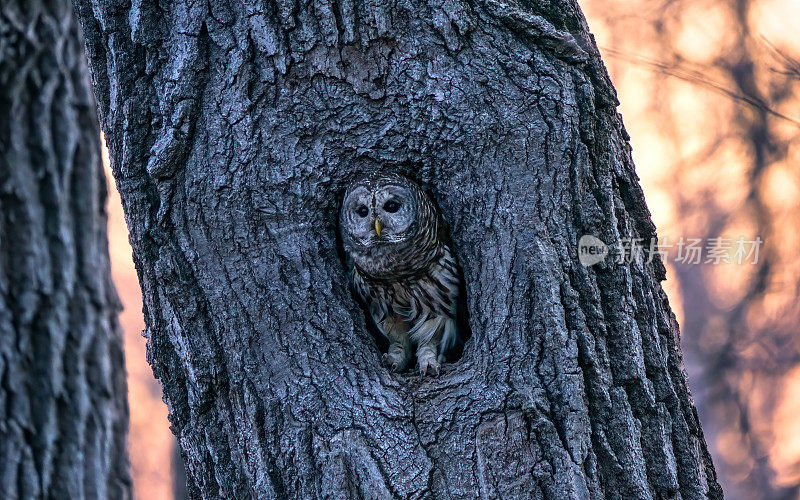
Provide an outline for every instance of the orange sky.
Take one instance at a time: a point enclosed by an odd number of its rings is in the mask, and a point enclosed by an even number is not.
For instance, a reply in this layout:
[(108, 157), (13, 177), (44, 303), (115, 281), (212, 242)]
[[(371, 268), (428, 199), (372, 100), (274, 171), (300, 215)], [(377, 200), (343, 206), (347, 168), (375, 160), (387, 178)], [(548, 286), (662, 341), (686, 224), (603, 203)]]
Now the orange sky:
[(104, 145), (103, 158), (109, 183), (109, 248), (113, 278), (124, 307), (120, 320), (124, 333), (126, 362), (128, 375), (129, 405), (131, 414), (129, 444), (135, 498), (145, 500), (167, 500), (172, 498), (170, 461), (173, 439), (169, 426), (166, 406), (161, 400), (160, 387), (146, 361), (146, 341), (141, 334), (144, 327), (141, 292), (134, 266), (121, 204), (108, 164), (108, 155)]
[[(738, 51), (733, 24), (734, 2), (722, 1), (585, 0), (580, 2), (613, 80), (621, 103), (619, 108), (631, 138), (634, 160), (659, 237), (700, 236), (691, 233), (706, 223), (702, 209), (682, 219), (676, 207), (679, 192), (690, 199), (710, 198), (731, 216), (723, 235), (754, 235), (752, 215), (746, 208), (752, 155), (745, 140), (734, 132), (717, 144), (721, 131), (727, 131), (739, 116), (753, 111), (746, 105), (698, 83), (656, 73), (644, 61), (664, 61), (677, 56), (683, 68), (698, 69), (701, 78), (731, 89), (724, 71), (718, 71), (719, 55)], [(800, 127), (790, 121), (775, 119), (773, 133), (788, 145), (784, 158), (769, 164), (761, 189), (779, 241), (768, 241), (776, 255), (764, 300), (751, 309), (747, 324), (754, 330), (762, 325), (781, 324), (781, 317), (795, 308), (800, 262), (795, 256), (800, 240), (800, 152)], [(800, 482), (800, 368), (796, 367), (775, 384), (749, 372), (740, 373), (739, 384), (748, 395), (754, 434), (765, 442), (766, 453), (775, 474), (773, 484), (787, 486)], [(780, 69), (769, 43), (797, 56), (800, 51), (797, 24), (800, 19), (800, 0), (756, 0), (748, 16), (757, 83), (765, 93), (771, 90), (766, 80)], [(712, 266), (706, 269), (714, 303), (724, 310), (739, 299), (752, 270), (749, 266)], [(710, 444), (718, 470), (724, 461), (736, 481), (746, 478), (754, 459), (746, 453), (735, 429), (721, 431), (718, 441)], [(679, 321), (683, 325), (679, 286), (668, 264), (667, 280), (663, 283)], [(793, 118), (800, 118), (799, 79), (781, 106), (772, 108)], [(779, 394), (776, 412), (762, 410), (762, 394), (774, 388)], [(678, 34), (669, 48), (658, 44), (659, 30)], [(670, 8), (661, 25), (651, 21)], [(708, 328), (718, 328), (726, 336), (724, 328), (709, 323)], [(625, 56), (615, 58), (608, 47)], [(755, 350), (760, 346), (756, 338), (752, 344)], [(709, 149), (714, 151), (710, 157), (703, 156)], [(683, 337), (697, 333), (682, 331)]]

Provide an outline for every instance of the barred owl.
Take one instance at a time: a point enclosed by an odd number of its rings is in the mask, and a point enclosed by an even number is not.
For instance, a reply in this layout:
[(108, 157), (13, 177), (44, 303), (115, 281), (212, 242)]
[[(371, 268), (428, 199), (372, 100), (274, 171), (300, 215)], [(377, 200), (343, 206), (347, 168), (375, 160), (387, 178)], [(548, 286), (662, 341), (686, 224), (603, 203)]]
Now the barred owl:
[(352, 263), (351, 279), (355, 293), (361, 299), (381, 334), (388, 339), (390, 345), (383, 361), (394, 371), (402, 371), (412, 358), (412, 347), (416, 349), (417, 365), (421, 374), (438, 374), (445, 354), (459, 342), (456, 321), (456, 314), (459, 280), (456, 261), (444, 240), (445, 230), (441, 216), (432, 201), (420, 187), (408, 179), (397, 174), (377, 173), (358, 179), (347, 189), (340, 212), (340, 227), (344, 249)]

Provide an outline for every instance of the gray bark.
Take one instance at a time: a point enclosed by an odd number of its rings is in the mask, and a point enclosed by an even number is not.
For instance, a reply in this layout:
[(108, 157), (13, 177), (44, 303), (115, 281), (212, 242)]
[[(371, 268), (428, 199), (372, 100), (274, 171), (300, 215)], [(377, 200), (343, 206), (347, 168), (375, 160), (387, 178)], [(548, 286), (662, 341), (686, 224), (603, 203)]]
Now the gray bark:
[(12, 0), (0, 2), (0, 497), (4, 499), (31, 498), (129, 498), (131, 487), (126, 448), (128, 410), (122, 339), (116, 319), (120, 307), (110, 276), (105, 206), (107, 189), (100, 154), (100, 134), (80, 30), (69, 2), (56, 0)]
[[(503, 0), (311, 1), (175, 2), (78, 0), (101, 116), (127, 218), (144, 296), (150, 363), (161, 382), (187, 466), (189, 494), (195, 498), (289, 497), (682, 498), (722, 497), (681, 366), (678, 327), (659, 282), (665, 277), (661, 262), (582, 267), (575, 258), (576, 239), (588, 232), (612, 243), (622, 237), (650, 238), (656, 234), (635, 174), (615, 94), (575, 1), (507, 3)], [(337, 240), (336, 215), (344, 186), (363, 168), (391, 168), (411, 175), (433, 194), (450, 226), (454, 249), (464, 273), (470, 337), (461, 358), (436, 378), (392, 374), (380, 364), (380, 353), (349, 290)]]

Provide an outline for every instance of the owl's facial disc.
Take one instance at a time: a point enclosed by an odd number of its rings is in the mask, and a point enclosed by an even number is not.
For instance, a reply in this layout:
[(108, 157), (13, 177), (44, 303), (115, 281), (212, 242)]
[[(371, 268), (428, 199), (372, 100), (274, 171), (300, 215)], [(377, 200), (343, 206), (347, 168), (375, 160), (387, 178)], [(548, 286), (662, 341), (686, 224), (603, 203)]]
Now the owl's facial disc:
[(378, 186), (358, 186), (350, 192), (344, 201), (342, 211), (342, 221), (349, 236), (356, 245), (363, 247), (371, 247), (400, 242), (409, 238), (416, 215), (416, 201), (412, 193), (407, 187), (397, 184), (385, 184)]

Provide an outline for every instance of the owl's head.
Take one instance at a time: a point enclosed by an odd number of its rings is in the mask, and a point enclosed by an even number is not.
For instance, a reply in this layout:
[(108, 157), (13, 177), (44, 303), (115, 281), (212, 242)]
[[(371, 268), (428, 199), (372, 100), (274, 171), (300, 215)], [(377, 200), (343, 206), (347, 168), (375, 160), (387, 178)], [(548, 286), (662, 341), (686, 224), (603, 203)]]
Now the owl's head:
[(405, 177), (395, 174), (380, 172), (359, 178), (347, 188), (340, 212), (340, 226), (344, 248), (361, 270), (374, 277), (381, 277), (415, 271), (423, 256), (417, 254), (427, 252), (435, 246), (438, 227), (438, 216), (430, 199), (420, 187)]

